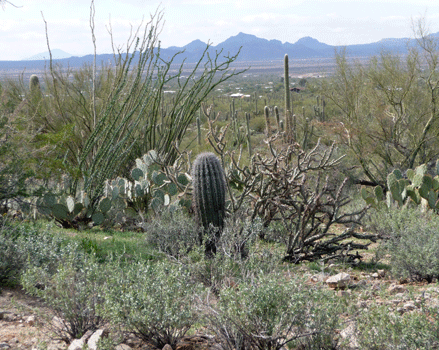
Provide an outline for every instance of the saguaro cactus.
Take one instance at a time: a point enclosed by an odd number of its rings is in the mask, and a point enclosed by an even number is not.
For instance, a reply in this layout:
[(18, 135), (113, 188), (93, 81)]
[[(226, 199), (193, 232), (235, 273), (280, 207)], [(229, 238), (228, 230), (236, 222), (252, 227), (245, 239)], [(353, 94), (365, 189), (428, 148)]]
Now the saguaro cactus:
[(213, 153), (208, 152), (199, 154), (193, 164), (192, 174), (193, 182), (193, 205), (197, 218), (202, 225), (207, 229), (211, 223), (215, 227), (222, 228), (224, 224), (226, 187), (224, 171), (218, 158)]
[(291, 96), (289, 84), (289, 63), (288, 56), (289, 55), (285, 54), (284, 59), (284, 76), (285, 98), (285, 123), (287, 143), (293, 141), (293, 138), (295, 125), (293, 125), (293, 113), (291, 103)]
[(247, 137), (247, 146), (249, 154), (249, 158), (253, 157), (252, 156), (251, 139), (250, 119), (250, 114), (248, 113), (246, 113), (246, 119)]
[(29, 88), (31, 92), (35, 92), (40, 90), (40, 86), (39, 79), (37, 75), (34, 74), (30, 76), (29, 83)]
[[(206, 253), (216, 252), (215, 242), (218, 238), (224, 225), (225, 209), (226, 184), (224, 171), (218, 158), (212, 153), (206, 153), (201, 153), (195, 160), (193, 164), (192, 174), (193, 182), (193, 207), (199, 224), (203, 226), (205, 231), (211, 226), (217, 228), (213, 235), (206, 244)], [(210, 230), (206, 232), (212, 233)]]
[(271, 135), (271, 129), (270, 118), (270, 114), (269, 107), (265, 105), (264, 112), (266, 127), (266, 136), (268, 139)]

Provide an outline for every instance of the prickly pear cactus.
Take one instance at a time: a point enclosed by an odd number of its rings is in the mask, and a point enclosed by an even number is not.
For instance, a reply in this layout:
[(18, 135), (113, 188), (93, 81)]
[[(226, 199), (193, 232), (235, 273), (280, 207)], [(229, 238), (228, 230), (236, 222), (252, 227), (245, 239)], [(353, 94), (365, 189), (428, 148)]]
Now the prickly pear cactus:
[[(396, 169), (387, 176), (387, 183), (386, 206), (388, 207), (395, 203), (400, 207), (407, 205), (423, 205), (430, 209), (439, 210), (439, 160), (436, 164), (436, 170), (437, 176), (433, 176), (427, 173), (427, 165), (423, 164), (413, 169), (406, 170), (406, 177), (404, 177), (399, 169)], [(382, 206), (384, 199), (384, 195), (381, 187), (377, 186), (374, 190), (374, 194), (369, 194), (365, 188), (361, 189), (361, 195), (366, 202), (376, 208)]]
[(54, 194), (48, 193), (38, 200), (37, 205), (38, 212), (51, 217), (65, 228), (84, 228), (80, 225), (86, 225), (90, 224), (97, 225), (101, 225), (106, 218), (108, 212), (112, 206), (112, 200), (107, 197), (102, 198), (96, 207), (92, 208), (88, 195), (82, 191), (77, 199), (72, 196), (55, 196)]
[(224, 171), (218, 158), (212, 153), (201, 153), (196, 159), (193, 164), (192, 174), (193, 184), (193, 207), (199, 224), (208, 229), (210, 225), (222, 229), (224, 225), (225, 211), (226, 184)]

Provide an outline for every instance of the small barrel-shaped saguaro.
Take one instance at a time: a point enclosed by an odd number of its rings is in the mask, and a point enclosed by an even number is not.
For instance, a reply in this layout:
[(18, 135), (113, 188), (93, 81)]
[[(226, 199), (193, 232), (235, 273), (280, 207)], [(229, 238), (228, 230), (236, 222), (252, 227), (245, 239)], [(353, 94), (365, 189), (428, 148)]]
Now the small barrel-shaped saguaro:
[(206, 152), (198, 155), (193, 164), (192, 172), (193, 186), (193, 208), (195, 212), (198, 223), (207, 229), (211, 225), (220, 229), (224, 227), (226, 187), (225, 174), (220, 161), (213, 153)]
[(31, 91), (35, 90), (40, 89), (40, 85), (38, 76), (34, 74), (32, 74), (29, 79), (29, 88)]

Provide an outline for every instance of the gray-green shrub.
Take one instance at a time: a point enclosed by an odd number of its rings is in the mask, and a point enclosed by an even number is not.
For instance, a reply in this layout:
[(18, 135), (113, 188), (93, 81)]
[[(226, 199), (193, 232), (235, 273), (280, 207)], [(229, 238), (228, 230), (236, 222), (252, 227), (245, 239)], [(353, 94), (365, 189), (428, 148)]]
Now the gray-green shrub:
[(146, 233), (146, 241), (158, 250), (166, 254), (177, 258), (186, 255), (195, 247), (200, 244), (199, 243), (198, 227), (194, 220), (180, 211), (172, 212), (165, 209), (161, 216), (152, 218), (152, 220), (143, 224), (142, 227)]
[(324, 290), (305, 284), (303, 280), (279, 273), (273, 273), (256, 277), (221, 291), (216, 305), (207, 305), (205, 315), (209, 328), (218, 336), (226, 349), (280, 349), (287, 345), (291, 348), (316, 349), (330, 349), (335, 348), (337, 341), (335, 331), (339, 323), (339, 316), (341, 312), (340, 302), (332, 291)]
[(46, 315), (48, 327), (61, 339), (68, 343), (73, 338), (80, 338), (89, 330), (93, 331), (97, 329), (103, 324), (104, 320), (99, 313), (100, 308), (103, 303), (102, 290), (108, 275), (92, 256), (84, 256), (80, 261), (76, 261), (76, 256), (73, 254), (58, 265), (57, 270), (53, 275), (41, 267), (32, 266), (23, 273), (21, 282), (27, 293), (42, 298), (46, 305), (54, 312)]
[(413, 280), (426, 280), (431, 283), (435, 279), (439, 278), (439, 218), (437, 214), (429, 209), (425, 211), (420, 208), (393, 208), (381, 214), (383, 222), (377, 227), (388, 237), (382, 247), (382, 251), (391, 255), (390, 264), (392, 273), (395, 277), (402, 278), (407, 278)]
[(16, 284), (19, 280), (19, 275), (25, 265), (26, 259), (19, 244), (17, 244), (17, 240), (13, 231), (8, 227), (0, 227), (0, 285), (5, 284)]
[(365, 311), (360, 313), (355, 322), (355, 339), (360, 349), (403, 349), (407, 350), (426, 349), (437, 349), (439, 345), (439, 315), (437, 307), (423, 307), (419, 310), (401, 315), (397, 313), (390, 311), (388, 306), (378, 305), (372, 305)]
[(43, 227), (36, 225), (23, 223), (17, 224), (6, 223), (0, 229), (0, 264), (0, 284), (12, 284), (17, 283), (20, 279), (20, 275), (28, 268), (35, 267), (42, 268), (46, 273), (51, 274), (55, 273), (59, 264), (69, 256), (75, 256), (75, 261), (80, 262), (83, 258), (85, 254), (82, 248), (77, 243), (69, 241), (59, 235), (52, 233), (50, 225)]
[(140, 336), (144, 340), (153, 343), (160, 348), (167, 344), (175, 346), (177, 342), (190, 328), (198, 320), (194, 305), (196, 295), (201, 290), (199, 286), (191, 283), (190, 275), (181, 265), (177, 266), (168, 261), (164, 261), (153, 264), (142, 263), (113, 266), (112, 270), (108, 277), (107, 287), (105, 293), (105, 310), (112, 322), (124, 327), (128, 331)]
[[(280, 262), (279, 252), (272, 246), (257, 245), (257, 238), (262, 228), (262, 224), (261, 220), (257, 219), (250, 221), (250, 219), (227, 219), (222, 234), (216, 243), (217, 253), (213, 256), (206, 256), (202, 249), (194, 250), (188, 255), (192, 278), (207, 287), (216, 294), (222, 289), (243, 280), (253, 278), (258, 275), (260, 275), (278, 270)], [(205, 240), (209, 239), (207, 234)]]

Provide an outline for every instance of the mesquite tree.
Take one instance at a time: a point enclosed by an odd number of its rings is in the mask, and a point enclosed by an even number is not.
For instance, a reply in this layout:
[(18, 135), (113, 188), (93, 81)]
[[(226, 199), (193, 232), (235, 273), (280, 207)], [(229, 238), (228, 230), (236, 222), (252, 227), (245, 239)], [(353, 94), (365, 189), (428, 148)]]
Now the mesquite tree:
[(336, 72), (330, 79), (322, 82), (320, 93), (332, 107), (335, 112), (326, 116), (335, 127), (339, 143), (345, 147), (346, 154), (354, 159), (354, 169), (349, 171), (351, 176), (359, 183), (386, 186), (386, 177), (395, 167), (404, 170), (436, 160), (438, 156), (439, 106), (438, 92), (439, 88), (438, 70), (439, 66), (439, 41), (426, 31), (421, 20), (415, 29), (416, 39), (409, 43), (407, 55), (399, 55), (383, 51), (366, 64), (354, 63), (347, 57), (346, 52), (342, 51), (336, 54)]

